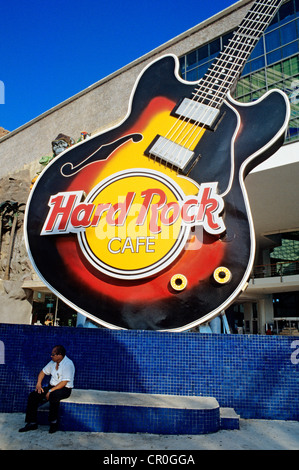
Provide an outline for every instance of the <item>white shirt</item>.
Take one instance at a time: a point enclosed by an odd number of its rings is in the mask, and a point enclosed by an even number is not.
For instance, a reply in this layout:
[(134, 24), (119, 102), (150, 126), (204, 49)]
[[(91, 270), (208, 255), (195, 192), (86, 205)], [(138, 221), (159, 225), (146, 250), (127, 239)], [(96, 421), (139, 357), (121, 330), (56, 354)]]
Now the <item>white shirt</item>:
[(63, 381), (67, 381), (66, 388), (74, 388), (74, 380), (75, 368), (73, 363), (66, 355), (58, 365), (58, 369), (56, 369), (56, 363), (53, 361), (51, 361), (42, 369), (46, 376), (51, 374), (50, 385), (55, 386), (59, 383)]

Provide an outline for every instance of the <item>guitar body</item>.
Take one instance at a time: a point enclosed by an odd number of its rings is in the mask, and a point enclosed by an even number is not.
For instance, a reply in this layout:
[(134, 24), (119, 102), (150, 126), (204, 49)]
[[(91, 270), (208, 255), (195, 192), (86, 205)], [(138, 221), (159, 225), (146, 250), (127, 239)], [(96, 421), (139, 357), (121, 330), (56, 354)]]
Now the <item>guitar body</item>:
[[(228, 97), (221, 107), (217, 122), (213, 129), (199, 128), (193, 150), (197, 160), (186, 174), (149, 156), (147, 150), (158, 134), (163, 136), (178, 122), (173, 110), (184, 97), (191, 97), (195, 84), (183, 81), (178, 77), (178, 60), (171, 54), (151, 63), (140, 76), (132, 93), (128, 115), (121, 124), (72, 147), (53, 160), (42, 173), (32, 190), (27, 206), (25, 222), (25, 238), (30, 259), (40, 277), (51, 290), (68, 305), (104, 326), (129, 329), (183, 330), (212, 319), (231, 304), (245, 286), (252, 268), (255, 251), (255, 236), (244, 181), (248, 172), (271, 155), (282, 145), (288, 121), (289, 107), (286, 96), (281, 91), (272, 91), (253, 104), (241, 104)], [(165, 209), (170, 202), (175, 209), (191, 201), (209, 184), (215, 191), (214, 197), (206, 198), (205, 214), (194, 224), (177, 220)], [(222, 204), (215, 220), (211, 207), (216, 201)], [(153, 198), (145, 211), (145, 202), (150, 193)], [(71, 195), (76, 201), (68, 213), (66, 207), (71, 207)], [(193, 125), (187, 122), (185, 129), (192, 131)], [(60, 212), (55, 212), (55, 205), (59, 202)], [(173, 283), (177, 276), (183, 285)], [(80, 193), (85, 199), (79, 201)]]

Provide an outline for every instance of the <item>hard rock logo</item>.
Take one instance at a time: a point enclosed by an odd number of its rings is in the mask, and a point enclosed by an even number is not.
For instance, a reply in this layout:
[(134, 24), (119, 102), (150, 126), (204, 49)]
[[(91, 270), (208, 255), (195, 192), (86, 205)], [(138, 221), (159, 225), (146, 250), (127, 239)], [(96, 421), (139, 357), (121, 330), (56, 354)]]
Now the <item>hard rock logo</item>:
[(206, 232), (215, 235), (225, 232), (225, 226), (221, 216), (224, 206), (222, 198), (218, 195), (216, 182), (201, 184), (197, 195), (186, 196), (180, 186), (166, 175), (157, 171), (140, 169), (135, 169), (115, 173), (99, 183), (84, 199), (84, 191), (67, 191), (50, 196), (48, 204), (50, 207), (40, 235), (77, 234), (79, 245), (86, 259), (98, 270), (107, 275), (121, 279), (139, 279), (158, 273), (173, 262), (183, 249), (188, 249), (188, 242), (191, 227), (202, 226)]

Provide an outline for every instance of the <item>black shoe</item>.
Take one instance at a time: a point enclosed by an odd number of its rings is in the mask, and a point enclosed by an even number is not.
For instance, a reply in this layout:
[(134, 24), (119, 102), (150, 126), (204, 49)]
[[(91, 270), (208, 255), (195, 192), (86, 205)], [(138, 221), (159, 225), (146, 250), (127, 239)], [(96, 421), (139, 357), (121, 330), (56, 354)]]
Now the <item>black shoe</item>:
[(55, 433), (58, 429), (58, 423), (52, 423), (50, 424), (49, 433), (53, 434), (51, 433)]
[(39, 427), (38, 426), (35, 422), (34, 424), (32, 423), (27, 423), (23, 428), (19, 429), (19, 432), (25, 432), (35, 430)]

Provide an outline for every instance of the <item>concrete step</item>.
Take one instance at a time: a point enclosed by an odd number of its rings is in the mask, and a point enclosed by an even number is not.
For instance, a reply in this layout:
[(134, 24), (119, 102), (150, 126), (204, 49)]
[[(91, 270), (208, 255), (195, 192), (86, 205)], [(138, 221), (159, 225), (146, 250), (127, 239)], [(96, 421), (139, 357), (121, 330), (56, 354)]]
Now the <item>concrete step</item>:
[[(112, 432), (127, 433), (133, 433), (137, 432), (159, 434), (204, 434), (216, 432), (220, 429), (237, 429), (238, 419), (233, 410), (221, 409), (216, 399), (212, 397), (202, 397), (135, 393), (89, 390), (80, 390), (74, 389), (70, 397), (62, 401), (60, 405), (60, 429), (66, 431)], [(40, 420), (45, 424), (46, 409), (41, 407), (39, 413)]]
[(222, 408), (221, 406), (220, 411), (220, 428), (223, 429), (230, 430), (239, 429), (239, 422), (240, 416), (238, 415), (237, 414), (233, 408)]

